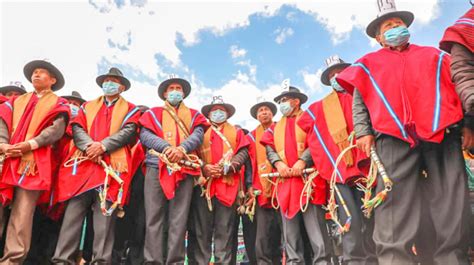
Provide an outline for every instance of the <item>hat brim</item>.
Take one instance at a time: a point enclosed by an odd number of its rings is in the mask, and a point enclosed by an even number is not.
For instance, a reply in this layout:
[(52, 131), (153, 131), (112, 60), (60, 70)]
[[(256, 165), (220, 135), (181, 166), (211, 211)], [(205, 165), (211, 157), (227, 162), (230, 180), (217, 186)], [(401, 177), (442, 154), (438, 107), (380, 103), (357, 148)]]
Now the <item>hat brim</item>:
[(3, 93), (7, 93), (13, 91), (17, 92), (21, 94), (25, 94), (26, 92), (27, 91), (21, 88), (22, 87), (12, 86), (3, 86), (5, 87), (0, 87), (0, 93), (5, 94)]
[(377, 29), (382, 22), (388, 18), (397, 17), (401, 18), (407, 26), (408, 27), (411, 25), (414, 19), (414, 14), (408, 11), (394, 11), (396, 12), (391, 12), (383, 15), (375, 19), (367, 26), (366, 31), (367, 35), (368, 35), (373, 38), (377, 37), (376, 36)]
[(280, 95), (274, 98), (274, 100), (277, 104), (279, 102), (281, 98), (286, 97), (291, 97), (300, 99), (300, 103), (301, 105), (307, 102), (308, 98), (306, 95), (300, 92), (290, 91), (292, 92), (287, 92)]
[(206, 118), (209, 118), (209, 114), (211, 110), (214, 106), (222, 106), (226, 109), (228, 117), (226, 118), (228, 119), (232, 117), (235, 113), (235, 107), (230, 104), (224, 103), (222, 104), (209, 104), (202, 107), (201, 112)]
[(273, 115), (276, 115), (277, 111), (277, 108), (275, 104), (271, 102), (260, 102), (251, 107), (250, 112), (251, 116), (255, 119), (257, 119), (257, 113), (259, 108), (263, 106), (267, 106), (271, 111)]
[(104, 83), (105, 78), (110, 77), (112, 77), (120, 79), (121, 84), (125, 86), (125, 90), (123, 91), (127, 91), (131, 86), (131, 85), (130, 81), (126, 78), (122, 76), (107, 74), (103, 74), (105, 75), (101, 75), (96, 78), (96, 82), (99, 87), (102, 87), (103, 81)]
[(331, 66), (325, 69), (321, 75), (321, 82), (325, 85), (329, 86), (331, 85), (330, 82), (329, 75), (332, 70), (339, 69), (344, 69), (352, 65), (349, 63), (340, 63)]
[(64, 87), (65, 83), (64, 77), (63, 76), (59, 69), (50, 63), (42, 60), (34, 60), (25, 65), (24, 69), (23, 69), (25, 77), (26, 77), (29, 82), (32, 82), (31, 78), (34, 71), (39, 68), (48, 70), (55, 78), (57, 82), (50, 88), (54, 91), (57, 91)]
[(87, 101), (82, 98), (74, 96), (61, 96), (61, 97), (66, 99), (69, 100), (76, 100), (80, 102), (81, 102), (81, 104), (85, 103)]
[(173, 83), (177, 83), (181, 85), (183, 89), (184, 97), (182, 98), (186, 98), (189, 95), (191, 90), (191, 86), (189, 82), (186, 80), (179, 78), (172, 78), (167, 80), (166, 80), (161, 83), (158, 88), (158, 93), (159, 97), (163, 100), (167, 100), (166, 99), (164, 96), (164, 94), (169, 85)]

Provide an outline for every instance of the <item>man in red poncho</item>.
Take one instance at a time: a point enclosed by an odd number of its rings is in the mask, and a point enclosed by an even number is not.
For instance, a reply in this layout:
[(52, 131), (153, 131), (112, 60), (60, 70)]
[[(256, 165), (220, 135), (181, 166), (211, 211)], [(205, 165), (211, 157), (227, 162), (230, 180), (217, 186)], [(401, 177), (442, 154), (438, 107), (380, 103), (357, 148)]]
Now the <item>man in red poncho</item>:
[[(267, 101), (260, 101), (251, 108), (250, 113), (253, 118), (258, 120), (260, 124), (254, 130), (247, 134), (247, 138), (250, 144), (248, 150), (251, 161), (251, 179), (245, 181), (248, 188), (248, 194), (253, 200), (257, 199), (255, 216), (256, 228), (255, 251), (258, 264), (270, 264), (279, 263), (281, 256), (280, 248), (281, 234), (279, 227), (279, 211), (273, 208), (271, 198), (272, 200), (273, 187), (269, 180), (261, 177), (259, 175), (274, 172), (274, 170), (267, 158), (265, 147), (260, 142), (265, 131), (274, 124), (273, 118), (277, 111), (277, 107), (274, 103)], [(260, 195), (255, 195), (255, 191), (259, 191)], [(273, 204), (277, 204), (275, 199)]]
[(248, 157), (247, 147), (248, 143), (242, 130), (230, 124), (228, 120), (235, 112), (235, 108), (230, 104), (224, 102), (221, 96), (215, 96), (211, 104), (203, 106), (201, 110), (202, 114), (210, 120), (211, 126), (204, 134), (203, 143), (200, 150), (204, 164), (202, 171), (208, 183), (199, 183), (206, 188), (205, 194), (201, 197), (201, 192), (199, 188), (193, 190), (192, 223), (192, 228), (196, 242), (192, 242), (192, 250), (197, 264), (208, 264), (211, 258), (212, 250), (212, 238), (214, 238), (214, 256), (216, 264), (231, 264), (234, 259), (233, 255), (237, 246), (234, 241), (238, 227), (237, 206), (237, 195), (241, 188), (242, 178), (241, 169)]
[[(351, 64), (346, 63), (337, 56), (331, 56), (326, 61), (327, 67), (321, 75), (321, 82), (325, 85), (333, 87), (331, 93), (321, 100), (311, 104), (298, 121), (298, 125), (307, 133), (307, 140), (315, 166), (321, 177), (330, 182), (336, 165), (336, 161), (342, 151), (350, 146), (349, 136), (353, 130), (352, 115), (352, 97), (339, 85), (335, 79), (338, 74)], [(372, 240), (372, 227), (367, 226), (361, 211), (361, 200), (364, 194), (357, 189), (356, 183), (364, 176), (358, 166), (367, 168), (368, 164), (367, 157), (363, 152), (357, 149), (353, 149), (344, 155), (338, 166), (336, 178), (336, 187), (340, 192), (344, 201), (343, 203), (337, 195), (336, 197), (339, 220), (342, 225), (349, 223), (351, 228), (342, 235), (343, 262), (349, 264), (357, 264), (376, 263), (375, 253), (374, 244), (366, 244), (365, 239)], [(346, 214), (343, 206), (345, 202), (348, 208), (350, 217)]]
[[(267, 158), (281, 176), (272, 180), (276, 183), (276, 197), (281, 211), (284, 241), (288, 264), (304, 264), (304, 245), (302, 231), (306, 230), (312, 252), (312, 264), (329, 264), (331, 249), (325, 221), (325, 213), (321, 206), (326, 203), (327, 184), (325, 180), (319, 177), (314, 178), (309, 185), (314, 187), (312, 193), (305, 195), (301, 198), (306, 181), (311, 181), (304, 178), (302, 170), (312, 166), (312, 158), (306, 143), (306, 133), (297, 126), (297, 122), (303, 113), (301, 107), (307, 100), (307, 96), (297, 88), (289, 85), (289, 81), (284, 83), (284, 91), (273, 100), (278, 103), (283, 116), (277, 123), (273, 125), (264, 133), (260, 142), (266, 149)], [(306, 211), (301, 213), (302, 201), (308, 203)]]
[[(124, 204), (127, 198), (129, 186), (133, 175), (130, 149), (136, 142), (137, 125), (140, 114), (139, 109), (124, 99), (120, 94), (130, 88), (130, 83), (118, 68), (111, 68), (108, 73), (97, 77), (96, 82), (102, 89), (104, 95), (95, 100), (89, 101), (82, 106), (77, 117), (72, 122), (72, 133), (75, 146), (68, 152), (67, 161), (61, 167), (57, 184), (54, 191), (54, 202), (60, 202), (69, 201), (67, 206), (55, 253), (52, 262), (59, 265), (65, 262), (74, 263), (81, 238), (82, 222), (88, 210), (92, 207), (94, 212), (93, 216), (94, 232), (92, 264), (93, 262), (110, 264), (114, 239), (114, 228), (116, 216), (115, 208)], [(106, 173), (103, 167), (104, 165), (120, 177), (124, 182), (122, 191), (118, 182), (110, 176), (108, 178), (107, 193), (103, 192)]]
[[(382, 45), (382, 49), (368, 54), (346, 69), (336, 77), (337, 82), (353, 95), (353, 120), (358, 146), (368, 155), (374, 145), (382, 163), (393, 184), (385, 200), (375, 211), (375, 223), (374, 236), (379, 264), (416, 264), (415, 258), (411, 249), (420, 230), (421, 211), (425, 209), (434, 226), (434, 233), (418, 235), (422, 237), (432, 237), (435, 247), (432, 257), (435, 264), (468, 264), (468, 228), (467, 179), (461, 145), (461, 123), (463, 116), (460, 100), (451, 81), (449, 55), (435, 48), (415, 45), (409, 43), (410, 34), (408, 28), (415, 18), (411, 12), (397, 11), (393, 0), (378, 1), (379, 16), (367, 26), (367, 34), (375, 39)], [(387, 182), (379, 178), (375, 192), (380, 192), (386, 189)], [(427, 178), (423, 178), (422, 172), (427, 172)], [(429, 253), (417, 253), (425, 256)]]
[[(158, 89), (158, 95), (164, 102), (164, 106), (152, 108), (143, 114), (140, 120), (141, 129), (140, 140), (147, 149), (161, 153), (164, 157), (160, 159), (155, 155), (147, 153), (145, 162), (147, 167), (144, 194), (146, 225), (144, 253), (145, 263), (156, 264), (182, 264), (185, 260), (185, 241), (186, 227), (190, 209), (194, 180), (200, 176), (200, 169), (186, 166), (181, 161), (190, 161), (188, 155), (196, 156), (198, 147), (202, 144), (204, 133), (208, 127), (207, 119), (196, 110), (187, 107), (183, 101), (191, 93), (191, 85), (186, 79), (171, 77), (161, 83)], [(178, 170), (172, 170), (171, 164), (176, 164), (182, 167)], [(167, 233), (168, 238), (164, 238)]]
[(56, 174), (55, 168), (59, 162), (56, 147), (57, 142), (63, 135), (69, 119), (69, 110), (65, 100), (55, 95), (54, 91), (61, 89), (64, 85), (64, 79), (61, 73), (55, 66), (48, 62), (40, 60), (36, 60), (27, 64), (24, 68), (25, 77), (33, 84), (35, 91), (12, 98), (0, 106), (0, 152), (6, 156), (0, 183), (0, 193), (2, 204), (6, 205), (12, 203), (12, 210), (7, 229), (4, 257), (0, 260), (0, 264), (18, 264), (23, 262), (30, 247), (33, 217), (36, 205), (49, 203), (49, 193)]

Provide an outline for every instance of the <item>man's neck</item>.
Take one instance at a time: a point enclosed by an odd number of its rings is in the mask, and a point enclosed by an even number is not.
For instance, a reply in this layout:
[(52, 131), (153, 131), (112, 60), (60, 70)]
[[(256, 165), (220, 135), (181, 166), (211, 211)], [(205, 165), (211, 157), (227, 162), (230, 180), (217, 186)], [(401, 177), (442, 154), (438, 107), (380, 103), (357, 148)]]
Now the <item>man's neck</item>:
[(286, 116), (288, 117), (292, 117), (297, 115), (300, 111), (300, 107), (298, 106), (299, 107), (295, 107), (295, 108), (290, 115)]
[(409, 45), (409, 43), (406, 44), (394, 47), (388, 47), (392, 50), (396, 50), (395, 51), (401, 52), (407, 49)]
[(105, 96), (106, 101), (110, 103), (111, 102), (112, 102), (118, 98), (119, 96), (119, 94), (116, 95), (110, 96), (105, 95), (107, 96)]
[(261, 123), (262, 126), (264, 130), (269, 129), (267, 128), (271, 127), (272, 123), (272, 121), (271, 121), (267, 123)]
[(41, 97), (51, 91), (53, 90), (50, 88), (43, 88), (39, 89), (35, 88), (35, 92), (37, 96), (37, 97)]

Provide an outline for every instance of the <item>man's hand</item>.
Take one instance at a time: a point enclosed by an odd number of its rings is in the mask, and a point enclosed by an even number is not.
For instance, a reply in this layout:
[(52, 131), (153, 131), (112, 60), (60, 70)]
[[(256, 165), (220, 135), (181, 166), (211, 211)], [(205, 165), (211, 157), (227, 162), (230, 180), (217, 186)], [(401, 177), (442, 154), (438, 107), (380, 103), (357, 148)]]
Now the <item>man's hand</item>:
[(291, 169), (291, 175), (294, 176), (302, 176), (303, 172), (303, 171), (306, 167), (306, 162), (300, 159), (293, 165), (293, 167)]
[[(31, 151), (31, 145), (27, 142), (23, 142), (13, 145), (13, 147), (11, 149), (7, 151), (7, 156), (11, 156), (11, 154), (16, 155), (20, 156), (27, 153), (27, 152)], [(19, 155), (18, 154), (19, 151)]]
[(92, 160), (93, 161), (97, 159), (97, 157), (101, 156), (105, 151), (104, 151), (102, 143), (98, 142), (93, 142), (87, 147), (86, 152), (88, 159)]
[(248, 192), (247, 190), (247, 195), (248, 199), (246, 201), (245, 206), (249, 207), (250, 206), (254, 203), (253, 202), (256, 198), (256, 196), (255, 196), (253, 187), (249, 187)]
[(291, 176), (291, 169), (284, 163), (280, 161), (279, 161), (275, 163), (275, 166), (277, 170), (280, 175), (280, 177), (284, 177), (283, 178)]
[(222, 169), (220, 166), (211, 164), (206, 164), (203, 169), (203, 171), (204, 175), (208, 178), (217, 178), (221, 176), (222, 176)]
[(370, 157), (370, 150), (373, 145), (375, 145), (375, 137), (372, 135), (366, 135), (357, 139), (356, 142), (357, 147), (364, 152), (367, 156), (368, 157)]
[(466, 127), (465, 126), (462, 130), (463, 141), (462, 142), (462, 148), (465, 149), (470, 149), (474, 147), (474, 131)]
[(183, 148), (173, 147), (169, 147), (165, 152), (165, 154), (170, 162), (173, 163), (177, 163), (184, 158), (184, 153), (182, 149)]
[(19, 157), (22, 155), (21, 150), (14, 149), (14, 146), (9, 144), (1, 144), (0, 147), (0, 153), (6, 154), (4, 155), (7, 157)]

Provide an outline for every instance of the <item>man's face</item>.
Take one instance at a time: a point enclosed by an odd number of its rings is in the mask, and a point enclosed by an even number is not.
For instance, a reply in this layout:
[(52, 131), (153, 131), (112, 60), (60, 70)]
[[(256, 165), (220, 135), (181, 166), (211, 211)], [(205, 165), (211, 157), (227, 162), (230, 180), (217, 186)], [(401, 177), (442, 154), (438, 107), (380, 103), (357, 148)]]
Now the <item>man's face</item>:
[(228, 114), (227, 111), (224, 106), (218, 105), (217, 106), (213, 106), (210, 111), (211, 112), (215, 111), (216, 110), (221, 110), (223, 111), (227, 113), (225, 114)]
[(120, 79), (116, 77), (108, 76), (104, 79), (103, 83), (107, 82), (111, 81), (109, 82), (114, 82), (120, 84), (119, 90), (119, 94), (123, 92), (125, 90), (125, 86), (122, 84)]
[(298, 98), (291, 97), (284, 97), (280, 99), (279, 104), (287, 102), (290, 102), (290, 105), (294, 110), (298, 105), (299, 107), (300, 101)]
[(271, 110), (268, 106), (263, 106), (259, 107), (256, 114), (257, 118), (258, 121), (262, 124), (267, 124), (271, 122), (273, 118), (273, 114)]
[(384, 33), (389, 30), (396, 27), (401, 26), (407, 27), (406, 25), (401, 18), (397, 17), (393, 17), (385, 20), (381, 23), (379, 27), (379, 31), (376, 37), (377, 42), (381, 43), (383, 45), (382, 46), (386, 47)]
[(22, 94), (17, 91), (9, 91), (5, 93), (4, 96), (8, 98), (16, 97), (21, 95)]
[(166, 89), (164, 93), (164, 97), (167, 98), (168, 93), (172, 91), (176, 91), (183, 92), (183, 89), (181, 85), (177, 83), (173, 83), (169, 85), (167, 89)]
[(48, 70), (40, 68), (38, 68), (33, 71), (31, 79), (33, 85), (36, 90), (40, 90), (49, 89), (56, 83), (56, 79)]
[(341, 68), (336, 68), (332, 70), (331, 70), (328, 75), (329, 80), (330, 80), (337, 74), (343, 71), (345, 69)]
[(69, 99), (67, 100), (70, 105), (73, 105), (79, 107), (81, 106), (81, 102), (77, 100), (71, 99)]

